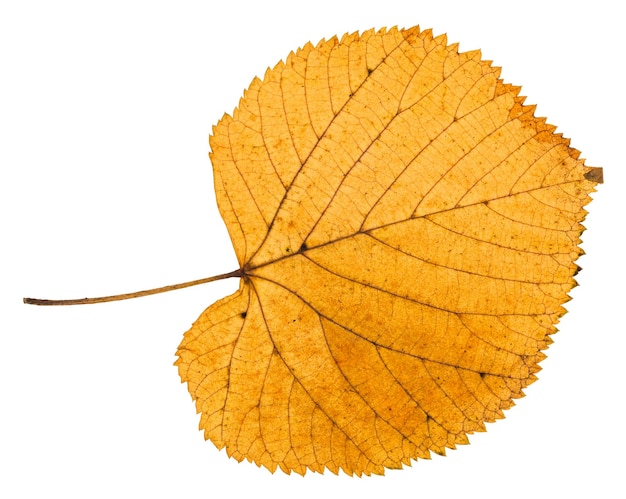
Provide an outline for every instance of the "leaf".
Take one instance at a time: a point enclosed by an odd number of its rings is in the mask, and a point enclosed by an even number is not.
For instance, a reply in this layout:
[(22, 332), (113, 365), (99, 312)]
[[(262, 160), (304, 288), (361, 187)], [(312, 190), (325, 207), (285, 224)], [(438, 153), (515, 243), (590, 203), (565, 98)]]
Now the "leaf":
[(577, 152), (518, 95), (520, 88), (501, 82), (498, 69), (481, 60), (479, 51), (459, 53), (456, 46), (419, 28), (370, 31), (306, 45), (253, 81), (233, 115), (224, 115), (210, 138), (217, 199), (241, 268), (240, 290), (208, 308), (185, 335), (177, 353), (179, 373), (196, 403), (205, 437), (237, 460), (247, 459), (274, 471), (343, 471), (348, 474), (379, 474), (468, 442), (467, 436), (502, 416), (534, 378), (574, 282), (585, 205), (601, 177), (602, 169), (585, 167)]

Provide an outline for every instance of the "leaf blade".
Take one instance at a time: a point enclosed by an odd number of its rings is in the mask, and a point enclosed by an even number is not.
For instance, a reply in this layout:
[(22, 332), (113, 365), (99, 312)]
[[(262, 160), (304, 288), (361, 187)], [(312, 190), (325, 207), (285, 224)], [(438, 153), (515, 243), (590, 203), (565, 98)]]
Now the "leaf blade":
[[(378, 473), (468, 442), (466, 434), (484, 430), (484, 423), (499, 419), (534, 378), (574, 282), (585, 205), (601, 173), (585, 166), (578, 153), (518, 96), (519, 89), (499, 80), (499, 69), (480, 59), (480, 52), (461, 53), (430, 31), (390, 29), (305, 45), (252, 84), (231, 119), (227, 114), (215, 129), (211, 141), (217, 199), (240, 262), (243, 279), (235, 307), (223, 303), (209, 308), (186, 335), (180, 348), (179, 369), (203, 415), (204, 434), (239, 460), (246, 458), (273, 471), (342, 470), (349, 474)], [(205, 396), (196, 388), (222, 368), (224, 352), (187, 352), (199, 334), (213, 339), (225, 309), (230, 315), (229, 339), (236, 328), (239, 335), (232, 350), (226, 396), (207, 408), (222, 416), (222, 423), (204, 418)], [(192, 376), (193, 355), (215, 357)]]

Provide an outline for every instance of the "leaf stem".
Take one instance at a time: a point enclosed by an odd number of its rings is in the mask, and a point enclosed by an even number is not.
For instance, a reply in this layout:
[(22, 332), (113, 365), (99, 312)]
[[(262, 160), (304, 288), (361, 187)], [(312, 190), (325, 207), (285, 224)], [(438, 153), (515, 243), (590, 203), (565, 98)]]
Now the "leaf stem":
[(123, 300), (141, 297), (185, 288), (232, 277), (241, 277), (243, 272), (239, 269), (231, 272), (197, 280), (141, 291), (130, 293), (100, 297), (62, 300), (53, 300), (33, 298), (23, 298), (23, 302), (27, 304), (47, 306), (75, 305), (90, 304)]

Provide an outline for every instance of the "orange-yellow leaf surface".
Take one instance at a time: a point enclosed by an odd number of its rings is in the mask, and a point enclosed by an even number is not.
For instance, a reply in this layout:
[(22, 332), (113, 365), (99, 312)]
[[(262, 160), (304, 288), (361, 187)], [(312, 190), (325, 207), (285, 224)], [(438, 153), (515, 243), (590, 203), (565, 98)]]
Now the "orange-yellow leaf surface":
[(253, 81), (233, 115), (224, 115), (210, 139), (218, 204), (236, 251), (242, 278), (238, 292), (210, 306), (186, 334), (178, 350), (178, 369), (197, 406), (206, 438), (238, 460), (246, 458), (273, 471), (340, 470), (355, 475), (379, 473), (468, 442), (467, 434), (485, 429), (484, 423), (499, 419), (534, 378), (574, 282), (585, 203), (601, 178), (601, 169), (585, 167), (577, 152), (518, 96), (519, 88), (501, 82), (498, 69), (481, 60), (480, 51), (459, 53), (456, 45), (447, 46), (446, 38), (416, 28), (355, 34), (307, 45)]

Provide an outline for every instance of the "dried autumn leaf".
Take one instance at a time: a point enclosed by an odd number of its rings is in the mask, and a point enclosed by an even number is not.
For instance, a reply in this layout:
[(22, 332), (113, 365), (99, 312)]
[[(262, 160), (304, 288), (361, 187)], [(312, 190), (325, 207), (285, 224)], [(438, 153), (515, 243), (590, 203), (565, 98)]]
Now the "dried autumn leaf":
[(468, 442), (467, 434), (485, 429), (484, 423), (497, 420), (532, 381), (573, 286), (585, 205), (601, 176), (601, 169), (585, 167), (577, 152), (518, 96), (519, 88), (499, 81), (499, 69), (480, 59), (480, 52), (458, 53), (456, 45), (447, 46), (446, 38), (415, 28), (348, 35), (304, 47), (252, 82), (232, 117), (226, 114), (214, 129), (211, 142), (217, 200), (240, 264), (240, 290), (208, 308), (183, 338), (176, 363), (198, 408), (205, 436), (238, 460), (246, 458), (273, 471), (342, 470), (351, 475), (378, 473)]

